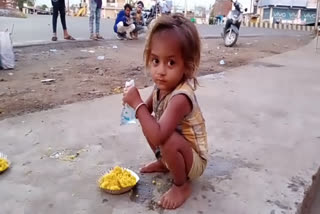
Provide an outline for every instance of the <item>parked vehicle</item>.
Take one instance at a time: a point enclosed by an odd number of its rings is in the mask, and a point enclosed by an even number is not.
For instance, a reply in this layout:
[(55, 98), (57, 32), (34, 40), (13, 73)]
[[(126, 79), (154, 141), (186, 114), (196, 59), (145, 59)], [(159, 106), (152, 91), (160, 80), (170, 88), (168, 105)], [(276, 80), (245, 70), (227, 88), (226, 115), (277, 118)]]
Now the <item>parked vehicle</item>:
[(222, 36), (224, 40), (224, 43), (226, 47), (231, 47), (235, 45), (237, 41), (239, 35), (239, 31), (240, 27), (243, 17), (242, 18), (241, 4), (237, 1), (232, 1), (235, 9), (230, 11), (227, 16), (227, 20), (223, 29)]
[(161, 9), (160, 2), (158, 1), (156, 1), (155, 5), (152, 6), (150, 10), (150, 12), (146, 13), (145, 18), (146, 22), (146, 26), (149, 26), (152, 21), (156, 19), (157, 16), (161, 14)]
[(37, 13), (39, 15), (50, 15), (52, 14), (48, 11), (44, 10), (38, 10)]

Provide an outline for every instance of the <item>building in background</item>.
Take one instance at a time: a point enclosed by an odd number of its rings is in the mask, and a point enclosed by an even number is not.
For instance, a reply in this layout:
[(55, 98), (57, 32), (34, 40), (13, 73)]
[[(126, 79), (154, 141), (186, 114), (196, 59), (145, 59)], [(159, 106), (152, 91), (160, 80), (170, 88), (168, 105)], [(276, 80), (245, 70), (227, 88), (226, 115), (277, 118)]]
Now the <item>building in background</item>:
[[(124, 9), (124, 5), (127, 3), (131, 4), (133, 8), (137, 5), (135, 4), (140, 0), (103, 0), (102, 2), (102, 6), (101, 17), (104, 18), (108, 18), (112, 19), (116, 18), (117, 15), (120, 10)], [(156, 0), (142, 0), (145, 9), (149, 9), (154, 5), (156, 4)], [(171, 9), (173, 10), (173, 1), (171, 0), (160, 0), (160, 4), (162, 5), (166, 5)], [(85, 15), (89, 15), (90, 10), (89, 9), (90, 5), (90, 1), (88, 0), (87, 1), (88, 8)], [(85, 0), (81, 0), (83, 1)]]
[[(129, 3), (134, 7), (136, 2), (140, 1), (138, 0), (103, 0), (102, 3), (102, 10), (101, 14), (102, 18), (109, 18), (113, 19), (116, 18), (117, 15), (120, 10), (124, 9), (124, 5), (127, 3)], [(144, 4), (145, 8), (150, 8), (154, 1), (155, 0), (142, 0)], [(88, 5), (90, 2), (91, 1), (88, 1)], [(89, 14), (89, 9), (88, 12)]]
[(232, 9), (232, 2), (229, 0), (216, 0), (215, 4), (213, 5), (212, 12), (214, 15), (215, 16), (227, 16), (228, 12)]
[(197, 24), (206, 24), (208, 21), (207, 13), (208, 13), (205, 7), (199, 6), (195, 6), (194, 11), (194, 17), (195, 19)]
[(16, 10), (17, 6), (17, 0), (0, 0), (0, 9), (9, 9)]
[(18, 0), (0, 0), (0, 16), (18, 17), (24, 17), (24, 15), (19, 11), (18, 6)]
[(317, 0), (260, 0), (258, 4), (258, 13), (260, 16), (260, 22), (279, 23), (295, 24), (302, 25), (311, 25), (315, 23), (316, 18), (316, 14)]
[(102, 11), (101, 14), (102, 18), (115, 18), (118, 12), (123, 9), (124, 5), (128, 2), (125, 0), (105, 0), (107, 1), (103, 1), (102, 7)]

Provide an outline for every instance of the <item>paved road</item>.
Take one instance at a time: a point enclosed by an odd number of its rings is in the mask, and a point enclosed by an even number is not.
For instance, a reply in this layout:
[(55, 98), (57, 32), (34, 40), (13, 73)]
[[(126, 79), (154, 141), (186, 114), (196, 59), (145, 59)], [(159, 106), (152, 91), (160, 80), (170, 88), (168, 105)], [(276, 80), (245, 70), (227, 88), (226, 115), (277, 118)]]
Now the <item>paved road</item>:
[[(52, 17), (47, 15), (29, 15), (27, 19), (16, 18), (0, 17), (0, 30), (7, 28), (11, 28), (14, 23), (13, 40), (14, 44), (36, 43), (41, 42), (46, 42), (50, 40), (52, 36)], [(67, 26), (71, 35), (78, 39), (89, 39), (88, 24), (88, 17), (67, 17)], [(290, 36), (305, 35), (309, 33), (307, 32), (290, 31), (280, 30), (265, 29), (253, 28), (241, 28), (240, 36)], [(221, 30), (222, 26), (202, 25), (198, 25), (199, 31), (202, 37), (213, 36), (215, 37), (220, 35)], [(106, 19), (101, 19), (101, 33), (105, 38), (110, 39), (116, 38), (113, 32), (113, 26), (114, 20)], [(61, 40), (62, 37), (62, 28), (59, 19), (58, 21), (58, 35)]]

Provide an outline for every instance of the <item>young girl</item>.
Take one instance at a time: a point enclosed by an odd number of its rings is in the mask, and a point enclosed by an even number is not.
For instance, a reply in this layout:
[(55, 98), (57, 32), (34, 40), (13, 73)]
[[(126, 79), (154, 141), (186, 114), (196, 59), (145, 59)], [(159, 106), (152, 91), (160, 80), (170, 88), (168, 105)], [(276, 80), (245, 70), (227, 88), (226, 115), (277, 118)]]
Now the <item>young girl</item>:
[(144, 53), (145, 65), (150, 71), (155, 85), (155, 89), (147, 100), (143, 102), (137, 89), (134, 87), (127, 89), (124, 94), (123, 101), (136, 110), (136, 116), (139, 120), (144, 134), (151, 148), (156, 156), (157, 160), (145, 166), (141, 169), (141, 173), (161, 172), (165, 172), (169, 171), (173, 177), (173, 185), (166, 193), (162, 195), (159, 203), (163, 208), (170, 209), (175, 209), (184, 203), (191, 193), (191, 188), (190, 181), (202, 175), (206, 167), (208, 150), (205, 123), (196, 98), (194, 91), (197, 84), (196, 75), (200, 60), (200, 39), (195, 25), (181, 15), (180, 14), (161, 16), (155, 23), (147, 39)]

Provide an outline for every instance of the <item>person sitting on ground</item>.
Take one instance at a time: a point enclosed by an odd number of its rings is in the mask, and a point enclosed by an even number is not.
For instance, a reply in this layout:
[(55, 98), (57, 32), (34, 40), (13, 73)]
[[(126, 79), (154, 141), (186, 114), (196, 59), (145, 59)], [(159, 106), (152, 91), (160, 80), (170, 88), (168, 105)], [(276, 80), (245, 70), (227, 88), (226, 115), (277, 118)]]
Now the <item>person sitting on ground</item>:
[(65, 15), (66, 15), (65, 10), (66, 10), (65, 5), (65, 1), (63, 0), (51, 0), (53, 8), (52, 24), (53, 28), (53, 34), (52, 41), (56, 41), (58, 40), (57, 33), (57, 19), (60, 12), (60, 17), (63, 29), (64, 37), (64, 39), (69, 40), (76, 40), (68, 33), (67, 29)]
[(199, 67), (201, 50), (200, 45), (201, 44), (198, 32), (194, 24), (181, 14), (160, 16), (156, 21), (147, 39), (144, 51), (144, 55), (145, 67), (150, 71), (152, 79), (155, 84), (154, 90), (144, 103), (136, 87), (126, 88), (124, 92), (123, 101), (134, 109), (148, 143), (154, 153), (157, 160), (141, 168), (140, 173), (165, 172), (169, 171), (172, 175), (173, 179), (173, 184), (171, 188), (161, 196), (159, 203), (163, 208), (170, 209), (174, 209), (180, 206), (188, 199), (191, 194), (191, 181), (202, 175), (206, 167), (208, 154), (207, 134), (205, 124), (196, 96), (194, 92), (198, 83), (196, 78), (196, 74)]
[(125, 4), (124, 6), (124, 10), (122, 10), (119, 12), (115, 21), (114, 28), (114, 32), (117, 33), (117, 37), (118, 39), (122, 39), (126, 38), (128, 39), (132, 39), (131, 35), (130, 35), (133, 30), (135, 29), (135, 25), (133, 24), (133, 20), (131, 19), (130, 14), (132, 10), (132, 8), (130, 4)]
[(135, 29), (132, 33), (132, 37), (136, 39), (138, 38), (138, 34), (144, 32), (146, 28), (145, 25), (142, 11), (144, 7), (144, 5), (142, 1), (138, 1), (137, 4), (136, 11), (133, 11), (131, 14), (133, 21), (135, 25)]

